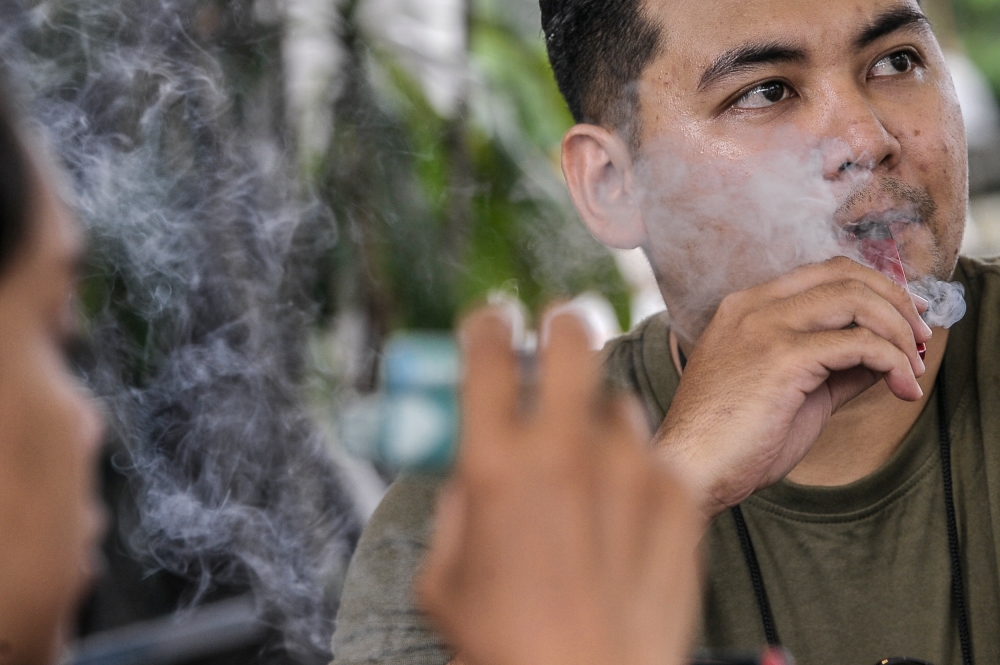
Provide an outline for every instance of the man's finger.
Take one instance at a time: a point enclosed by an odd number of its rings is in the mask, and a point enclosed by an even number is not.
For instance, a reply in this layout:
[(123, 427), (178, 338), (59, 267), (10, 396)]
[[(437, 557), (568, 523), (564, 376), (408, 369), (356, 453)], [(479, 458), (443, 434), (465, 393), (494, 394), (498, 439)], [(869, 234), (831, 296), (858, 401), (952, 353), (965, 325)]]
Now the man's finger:
[(921, 376), (925, 370), (924, 362), (920, 358), (912, 329), (897, 309), (863, 282), (855, 279), (824, 284), (786, 299), (781, 305), (792, 328), (802, 332), (815, 332), (845, 328), (853, 324), (866, 328), (890, 342), (906, 354), (916, 376)]
[(908, 291), (884, 275), (875, 270), (862, 265), (845, 257), (837, 257), (822, 263), (800, 267), (758, 288), (763, 296), (768, 298), (785, 299), (827, 283), (858, 280), (887, 301), (900, 313), (910, 326), (917, 342), (927, 342), (932, 334), (930, 329), (920, 317), (913, 299)]
[(841, 407), (859, 395), (882, 379), (882, 375), (862, 366), (858, 366), (848, 370), (835, 372), (830, 377), (827, 384), (829, 390), (833, 413), (837, 412)]
[(924, 395), (912, 370), (908, 357), (895, 346), (867, 328), (858, 327), (851, 329), (804, 334), (797, 350), (798, 362), (808, 363), (817, 362), (825, 369), (816, 376), (818, 384), (826, 380), (831, 372), (848, 370), (860, 366), (883, 375), (887, 385), (896, 396), (907, 401), (917, 401)]

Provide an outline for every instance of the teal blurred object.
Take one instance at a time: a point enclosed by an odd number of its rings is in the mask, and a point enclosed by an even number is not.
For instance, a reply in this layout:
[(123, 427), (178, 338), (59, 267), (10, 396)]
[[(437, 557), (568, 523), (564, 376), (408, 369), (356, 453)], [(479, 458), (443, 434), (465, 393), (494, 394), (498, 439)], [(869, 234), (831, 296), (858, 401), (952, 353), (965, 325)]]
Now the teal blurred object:
[(445, 471), (451, 466), (458, 440), (459, 415), (457, 403), (457, 390), (460, 373), (459, 353), (454, 338), (446, 333), (410, 332), (395, 335), (386, 344), (381, 361), (381, 384), (379, 393), (356, 400), (347, 406), (342, 418), (342, 439), (347, 450), (356, 455), (395, 470)]

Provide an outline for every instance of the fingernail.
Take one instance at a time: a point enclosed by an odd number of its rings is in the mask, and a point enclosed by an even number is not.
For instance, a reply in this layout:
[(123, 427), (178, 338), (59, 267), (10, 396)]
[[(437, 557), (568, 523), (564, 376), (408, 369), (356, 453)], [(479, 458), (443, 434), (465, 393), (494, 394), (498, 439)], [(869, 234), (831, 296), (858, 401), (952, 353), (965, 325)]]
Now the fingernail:
[(511, 334), (511, 342), (512, 348), (519, 348), (523, 342), (526, 328), (526, 314), (524, 304), (515, 298), (507, 297), (499, 298), (492, 294), (488, 300), (491, 311), (509, 327)]
[(595, 315), (587, 305), (587, 303), (578, 299), (564, 303), (552, 309), (545, 318), (539, 333), (539, 343), (542, 348), (548, 347), (551, 323), (559, 315), (572, 315), (581, 323), (587, 335), (590, 347), (594, 350), (600, 350), (603, 345), (603, 340), (594, 321)]
[(925, 343), (919, 343), (917, 347), (918, 354), (921, 360), (921, 361), (925, 361), (926, 357), (927, 348)]
[(913, 301), (915, 305), (918, 309), (922, 308), (926, 310), (929, 306), (929, 301), (918, 295), (913, 293), (910, 293), (911, 300)]
[(525, 306), (518, 300), (512, 300), (502, 303), (498, 303), (497, 308), (507, 320), (510, 326), (511, 332), (511, 342), (512, 348), (520, 348), (524, 340), (526, 328), (526, 319)]

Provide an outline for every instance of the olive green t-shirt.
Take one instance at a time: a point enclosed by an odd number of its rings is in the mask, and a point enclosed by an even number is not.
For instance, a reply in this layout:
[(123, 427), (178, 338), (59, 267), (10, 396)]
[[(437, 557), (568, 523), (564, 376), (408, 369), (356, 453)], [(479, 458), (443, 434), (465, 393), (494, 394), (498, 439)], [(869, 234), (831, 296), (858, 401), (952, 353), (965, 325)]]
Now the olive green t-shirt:
[[(907, 655), (942, 665), (961, 663), (955, 611), (950, 597), (950, 574), (938, 431), (939, 415), (936, 392), (892, 458), (879, 471), (850, 485), (833, 488), (806, 487), (783, 481), (750, 497), (742, 506), (780, 637), (800, 665), (872, 665), (884, 658)], [(997, 538), (1000, 532), (1000, 265), (962, 259), (955, 277), (966, 284), (969, 312), (952, 330), (945, 359), (946, 416), (950, 427), (956, 510), (973, 651), (976, 663), (1000, 663), (1000, 592)], [(333, 644), (336, 664), (443, 665), (451, 656), (414, 608), (411, 585), (427, 542), (438, 478), (409, 476), (393, 485), (366, 529), (348, 573)], [(726, 511), (714, 521), (705, 539), (707, 570), (699, 644), (712, 649), (756, 649), (765, 642), (764, 631), (732, 516)], [(667, 318), (653, 318), (631, 333), (611, 343), (606, 351), (606, 371), (613, 382), (639, 393), (654, 426), (663, 420), (679, 380), (669, 354)]]

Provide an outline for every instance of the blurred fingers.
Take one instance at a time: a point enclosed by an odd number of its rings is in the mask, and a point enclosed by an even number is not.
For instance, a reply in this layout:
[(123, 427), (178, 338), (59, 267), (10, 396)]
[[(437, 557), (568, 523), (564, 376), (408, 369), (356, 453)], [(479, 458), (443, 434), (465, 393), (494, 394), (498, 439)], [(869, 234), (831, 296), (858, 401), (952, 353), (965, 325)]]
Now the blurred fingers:
[[(539, 364), (540, 370), (538, 395), (539, 403), (538, 417), (562, 430), (586, 427), (587, 419), (592, 416), (600, 381), (598, 359), (592, 350), (591, 333), (585, 319), (575, 312), (571, 304), (553, 309), (544, 320)], [(573, 437), (560, 437), (568, 440)]]
[(440, 619), (446, 618), (440, 615), (443, 610), (451, 606), (450, 593), (455, 588), (454, 579), (461, 564), (462, 546), (465, 528), (466, 506), (465, 498), (458, 486), (453, 483), (449, 483), (442, 488), (437, 501), (430, 546), (417, 579), (415, 589), (418, 601), (423, 610)]
[(477, 463), (481, 457), (490, 455), (497, 445), (502, 445), (516, 420), (519, 391), (519, 367), (517, 355), (512, 347), (513, 337), (518, 327), (523, 325), (520, 312), (514, 307), (501, 305), (481, 308), (467, 317), (460, 327), (459, 336), (463, 354), (463, 376), (460, 398), (462, 413), (462, 442), (459, 454), (459, 467)]
[(620, 430), (631, 439), (639, 443), (641, 447), (645, 448), (652, 438), (653, 434), (646, 413), (637, 397), (631, 394), (617, 395), (612, 398), (610, 409), (612, 425)]

